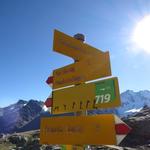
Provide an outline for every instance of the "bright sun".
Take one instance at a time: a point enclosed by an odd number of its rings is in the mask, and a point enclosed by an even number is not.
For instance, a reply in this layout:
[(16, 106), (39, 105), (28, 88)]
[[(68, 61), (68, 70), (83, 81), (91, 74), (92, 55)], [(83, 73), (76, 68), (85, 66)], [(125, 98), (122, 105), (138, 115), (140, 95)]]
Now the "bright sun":
[(134, 42), (136, 43), (138, 47), (142, 49), (144, 51), (148, 53), (150, 53), (150, 16), (145, 16), (137, 25), (134, 30), (133, 34), (133, 38), (132, 36)]

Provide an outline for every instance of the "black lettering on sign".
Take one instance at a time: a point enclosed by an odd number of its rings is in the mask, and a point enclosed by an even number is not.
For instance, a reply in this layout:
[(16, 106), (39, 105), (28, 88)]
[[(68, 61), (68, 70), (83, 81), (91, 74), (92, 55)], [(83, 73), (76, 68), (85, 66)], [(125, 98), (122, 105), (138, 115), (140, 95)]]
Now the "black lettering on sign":
[(54, 112), (55, 110), (58, 111), (59, 110), (59, 106), (57, 106), (54, 108)]
[(84, 110), (89, 108), (94, 109), (98, 109), (97, 105), (96, 107), (97, 103), (96, 105), (96, 99), (92, 100), (94, 101), (87, 100), (76, 102), (74, 101), (70, 104), (72, 105), (63, 104), (59, 107), (60, 106), (54, 106), (53, 108), (53, 112), (59, 112), (61, 110), (65, 111), (72, 110), (76, 110), (76, 109), (80, 110), (84, 109)]
[(80, 102), (80, 109), (82, 109), (82, 104), (83, 104), (81, 100)]
[(94, 99), (93, 104), (93, 108), (96, 109), (98, 108), (95, 106), (96, 102), (96, 99)]
[(46, 127), (45, 131), (46, 131), (47, 134), (52, 133), (60, 133), (64, 132), (64, 131), (63, 127)]
[(86, 107), (87, 109), (90, 102), (89, 99), (86, 103)]
[(64, 103), (64, 110), (66, 110), (66, 106), (67, 107)]
[(75, 104), (77, 103), (73, 102), (72, 109), (76, 108), (75, 107)]
[(79, 133), (83, 132), (83, 129), (79, 126), (68, 126), (68, 130), (66, 130), (70, 133)]

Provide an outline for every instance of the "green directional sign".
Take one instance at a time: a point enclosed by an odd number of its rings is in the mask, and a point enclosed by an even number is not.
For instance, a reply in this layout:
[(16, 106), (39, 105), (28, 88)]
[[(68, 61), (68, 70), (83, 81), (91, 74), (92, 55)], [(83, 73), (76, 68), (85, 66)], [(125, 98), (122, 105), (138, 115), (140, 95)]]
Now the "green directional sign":
[(113, 79), (107, 79), (109, 80), (105, 80), (98, 82), (95, 83), (96, 89), (95, 87), (96, 91), (94, 92), (96, 92), (95, 96), (96, 102), (96, 104), (109, 103), (115, 100), (115, 83)]

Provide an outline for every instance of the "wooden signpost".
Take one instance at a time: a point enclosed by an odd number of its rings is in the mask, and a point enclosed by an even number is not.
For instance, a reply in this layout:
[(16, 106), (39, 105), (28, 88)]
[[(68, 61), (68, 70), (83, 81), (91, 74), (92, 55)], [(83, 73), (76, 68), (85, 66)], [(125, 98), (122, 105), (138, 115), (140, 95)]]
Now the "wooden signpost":
[[(45, 103), (47, 107), (52, 107), (52, 113), (57, 114), (89, 110), (101, 108), (110, 108), (120, 106), (121, 103), (120, 98), (119, 90), (118, 81), (117, 77), (113, 77), (89, 83), (85, 83), (88, 81), (98, 79), (104, 77), (111, 76), (111, 70), (110, 63), (109, 52), (104, 52), (82, 42), (59, 31), (55, 29), (54, 34), (53, 50), (57, 52), (70, 57), (74, 59), (75, 63), (60, 68), (53, 71), (53, 75), (47, 79), (47, 83), (53, 87), (52, 96), (48, 97)], [(130, 128), (116, 116), (111, 114), (107, 115), (85, 116), (59, 117), (43, 118), (41, 119), (40, 144), (62, 144), (73, 145), (80, 144), (78, 145), (93, 144), (119, 144), (126, 135), (130, 130)], [(71, 85), (73, 87), (66, 87)]]

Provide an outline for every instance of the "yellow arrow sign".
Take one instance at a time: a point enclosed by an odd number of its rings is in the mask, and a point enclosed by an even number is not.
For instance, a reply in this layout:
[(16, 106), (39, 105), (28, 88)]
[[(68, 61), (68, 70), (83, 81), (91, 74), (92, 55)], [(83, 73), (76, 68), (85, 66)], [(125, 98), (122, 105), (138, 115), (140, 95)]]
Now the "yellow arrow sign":
[(105, 52), (105, 53), (99, 50), (73, 38), (63, 33), (56, 30), (55, 29), (54, 36), (54, 41), (53, 48), (55, 51), (73, 58), (73, 59), (77, 61), (77, 62), (67, 66), (54, 70), (53, 75), (54, 76), (53, 83), (53, 87), (54, 89), (67, 86), (81, 83), (87, 81), (96, 79), (101, 77), (110, 76), (111, 74), (110, 63), (109, 52)]
[(114, 78), (110, 78), (108, 79), (102, 80), (95, 82), (86, 84), (82, 84), (72, 87), (59, 90), (53, 91), (53, 103), (52, 112), (53, 114), (57, 114), (69, 112), (75, 112), (83, 110), (90, 110), (98, 108), (108, 108), (120, 106), (121, 103), (120, 98), (118, 83), (118, 80), (115, 76)]
[(76, 39), (61, 32), (57, 30), (55, 30), (54, 33), (54, 40), (53, 47), (54, 51), (55, 51), (68, 56), (73, 58), (74, 59), (78, 61), (83, 59), (87, 56), (89, 56), (97, 54), (101, 54), (101, 55), (105, 53), (103, 52), (102, 51), (91, 46), (82, 42), (81, 41)]
[[(109, 114), (100, 114), (102, 115), (90, 116), (80, 116), (72, 117), (74, 116), (56, 117), (51, 117), (43, 118), (41, 119), (40, 132), (40, 143), (43, 144), (63, 144), (72, 145), (76, 144), (81, 145), (101, 145), (99, 144), (108, 145), (116, 145), (120, 143), (126, 135), (130, 132), (131, 128), (121, 120), (115, 115)], [(122, 137), (120, 139), (120, 136), (124, 136)]]
[(42, 118), (41, 122), (40, 139), (40, 143), (43, 144), (92, 144), (108, 144), (113, 145), (117, 143), (116, 141), (115, 124), (115, 120), (113, 115), (101, 115), (97, 116), (90, 116), (70, 117), (58, 117), (46, 118)]

